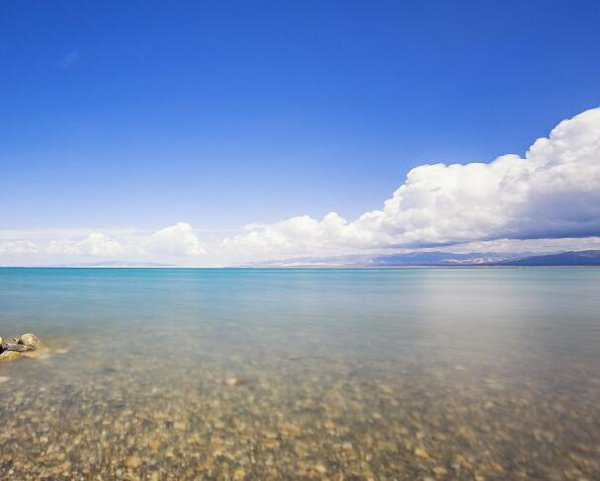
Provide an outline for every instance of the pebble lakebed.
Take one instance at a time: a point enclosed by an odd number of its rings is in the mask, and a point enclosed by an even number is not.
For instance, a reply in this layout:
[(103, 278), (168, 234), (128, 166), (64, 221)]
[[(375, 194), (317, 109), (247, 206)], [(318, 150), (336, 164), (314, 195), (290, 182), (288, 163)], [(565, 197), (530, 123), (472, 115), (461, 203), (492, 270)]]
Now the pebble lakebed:
[(92, 344), (74, 340), (50, 340), (50, 355), (0, 365), (2, 400), (0, 411), (0, 478), (27, 480), (321, 480), (376, 481), (391, 480), (594, 480), (600, 473), (600, 380), (589, 364), (564, 363), (561, 370), (533, 367), (517, 378), (510, 374), (514, 359), (447, 365), (442, 357), (411, 355), (366, 360), (315, 349), (310, 357), (285, 348), (259, 351), (241, 343), (229, 353), (211, 354), (207, 347), (159, 352), (118, 344), (107, 350), (108, 339), (98, 338)]

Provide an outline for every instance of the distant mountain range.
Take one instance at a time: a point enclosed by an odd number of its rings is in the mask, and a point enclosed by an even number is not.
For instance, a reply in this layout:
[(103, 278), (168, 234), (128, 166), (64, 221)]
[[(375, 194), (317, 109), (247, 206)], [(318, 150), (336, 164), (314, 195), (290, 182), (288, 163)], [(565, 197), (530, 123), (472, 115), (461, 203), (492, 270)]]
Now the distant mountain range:
[(587, 251), (565, 252), (556, 254), (544, 255), (539, 255), (502, 261), (490, 264), (500, 266), (600, 266), (600, 250), (585, 250)]
[(364, 268), (373, 267), (409, 267), (494, 266), (502, 267), (519, 266), (600, 266), (600, 249), (575, 252), (566, 252), (542, 255), (530, 253), (465, 253), (461, 254), (435, 251), (429, 252), (400, 253), (384, 255), (354, 255), (348, 256), (303, 258), (255, 263), (243, 267), (306, 267), (360, 267)]
[[(488, 252), (456, 253), (437, 251), (366, 255), (357, 255), (322, 257), (307, 257), (292, 259), (257, 262), (236, 266), (248, 268), (372, 268), (431, 267), (509, 267), (530, 266), (534, 267), (591, 266), (600, 266), (600, 250), (587, 250), (583, 251), (572, 251), (548, 254), (522, 253), (502, 253)], [(176, 268), (181, 266), (168, 264), (147, 262), (107, 261), (103, 262), (47, 266), (50, 267), (93, 268)]]

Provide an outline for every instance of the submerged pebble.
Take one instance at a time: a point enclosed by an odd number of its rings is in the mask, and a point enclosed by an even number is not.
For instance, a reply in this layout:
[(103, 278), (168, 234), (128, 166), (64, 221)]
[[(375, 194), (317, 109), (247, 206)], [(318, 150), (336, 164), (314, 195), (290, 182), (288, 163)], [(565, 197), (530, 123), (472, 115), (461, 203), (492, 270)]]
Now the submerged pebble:
[(225, 380), (225, 384), (228, 386), (233, 387), (243, 386), (243, 385), (247, 384), (247, 381), (234, 377), (230, 377)]
[(133, 455), (134, 456), (130, 456), (125, 459), (124, 463), (126, 467), (134, 469), (139, 468), (142, 464), (142, 460), (139, 456)]

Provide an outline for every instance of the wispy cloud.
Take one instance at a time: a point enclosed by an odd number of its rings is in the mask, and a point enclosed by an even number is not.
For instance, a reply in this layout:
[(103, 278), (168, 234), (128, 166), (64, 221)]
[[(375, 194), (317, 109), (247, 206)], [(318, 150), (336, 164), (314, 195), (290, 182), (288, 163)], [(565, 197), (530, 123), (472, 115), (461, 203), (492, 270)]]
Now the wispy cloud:
[(58, 67), (62, 69), (67, 69), (71, 67), (75, 64), (80, 60), (81, 56), (80, 52), (78, 50), (74, 50), (69, 52), (63, 57), (58, 61)]

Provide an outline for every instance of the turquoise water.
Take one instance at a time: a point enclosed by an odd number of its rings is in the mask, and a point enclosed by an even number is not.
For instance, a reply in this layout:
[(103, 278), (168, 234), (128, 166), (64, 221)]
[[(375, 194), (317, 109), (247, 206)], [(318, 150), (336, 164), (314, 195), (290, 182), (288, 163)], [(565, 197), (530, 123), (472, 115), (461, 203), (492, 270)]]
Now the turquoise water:
[(0, 477), (15, 476), (19, 479), (290, 479), (595, 479), (600, 473), (600, 269), (403, 269), (399, 270), (19, 269), (0, 269), (0, 333), (5, 339), (26, 332), (38, 333), (48, 349), (41, 358), (0, 363), (0, 388), (5, 392), (0, 407)]

